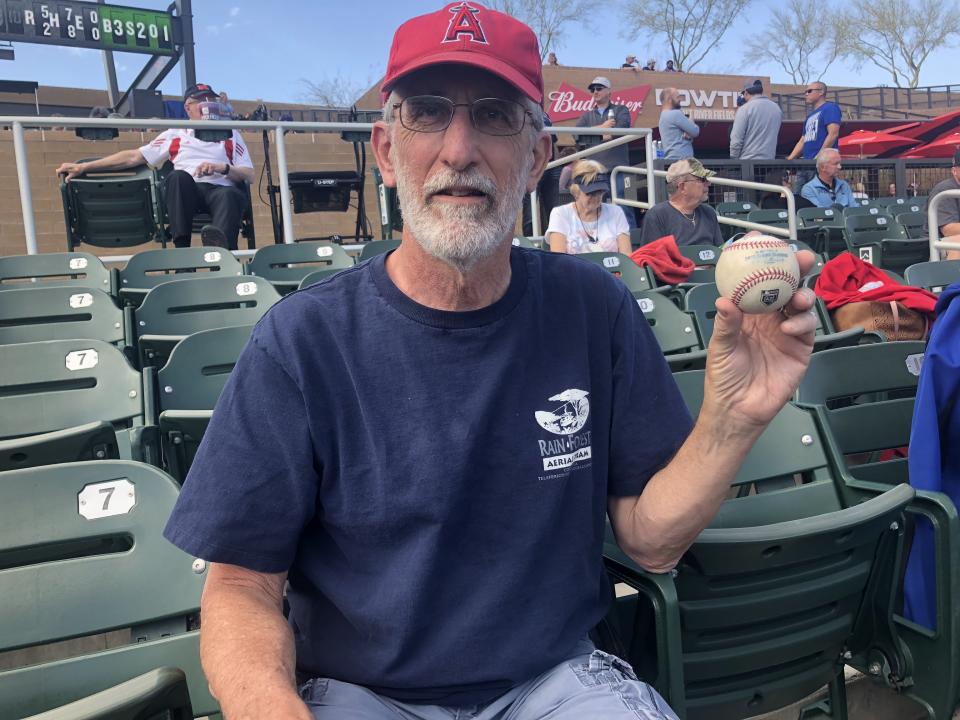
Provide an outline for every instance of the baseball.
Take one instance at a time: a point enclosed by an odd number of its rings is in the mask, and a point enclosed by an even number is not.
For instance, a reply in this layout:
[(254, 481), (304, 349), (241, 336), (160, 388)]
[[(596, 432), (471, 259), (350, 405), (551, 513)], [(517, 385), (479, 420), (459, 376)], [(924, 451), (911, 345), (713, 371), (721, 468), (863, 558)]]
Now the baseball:
[(764, 235), (751, 235), (724, 247), (716, 267), (715, 277), (719, 293), (728, 298), (743, 312), (757, 314), (777, 311), (787, 304), (799, 285), (800, 277), (798, 263), (794, 252), (787, 243), (773, 237)]

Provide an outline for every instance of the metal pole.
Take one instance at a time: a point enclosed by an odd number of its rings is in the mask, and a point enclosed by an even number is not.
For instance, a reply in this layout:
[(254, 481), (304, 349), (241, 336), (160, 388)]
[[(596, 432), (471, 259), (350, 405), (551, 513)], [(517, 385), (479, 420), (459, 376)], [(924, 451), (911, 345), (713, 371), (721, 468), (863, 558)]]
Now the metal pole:
[(531, 210), (532, 235), (537, 238), (542, 234), (540, 222), (539, 203), (538, 193), (536, 187), (529, 193), (529, 199)]
[[(107, 88), (109, 104), (112, 110), (116, 109), (120, 96), (113, 54), (113, 52), (105, 49), (102, 53), (102, 59), (108, 87)], [(97, 3), (101, 5), (105, 4), (105, 0), (97, 0)]]
[(281, 203), (281, 212), (283, 223), (284, 243), (295, 243), (294, 232), (291, 213), (291, 201), (284, 135), (284, 129), (281, 125), (277, 125), (275, 142), (279, 175)]
[(185, 92), (187, 87), (196, 84), (196, 71), (195, 66), (192, 5), (192, 0), (175, 0), (178, 15), (181, 19), (181, 39), (182, 43), (181, 52), (181, 81), (182, 85), (181, 92)]
[(18, 178), (26, 244), (28, 254), (33, 255), (38, 253), (37, 242), (32, 203), (32, 197), (27, 156), (24, 137), (23, 125), (19, 122), (12, 122), (15, 155)]
[(656, 203), (656, 197), (654, 167), (655, 153), (651, 131), (644, 136), (646, 157), (646, 164), (647, 191), (648, 201), (651, 206)]

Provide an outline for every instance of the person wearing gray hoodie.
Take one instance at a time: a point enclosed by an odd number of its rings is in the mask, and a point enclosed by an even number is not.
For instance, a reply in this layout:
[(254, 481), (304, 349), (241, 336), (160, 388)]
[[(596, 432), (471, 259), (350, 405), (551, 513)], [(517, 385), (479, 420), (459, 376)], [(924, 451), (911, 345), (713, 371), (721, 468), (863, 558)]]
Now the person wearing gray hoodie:
[(736, 159), (772, 160), (776, 157), (777, 142), (783, 114), (779, 106), (764, 94), (761, 80), (753, 80), (746, 84), (743, 91), (744, 104), (738, 108), (731, 131), (730, 146), (730, 157)]

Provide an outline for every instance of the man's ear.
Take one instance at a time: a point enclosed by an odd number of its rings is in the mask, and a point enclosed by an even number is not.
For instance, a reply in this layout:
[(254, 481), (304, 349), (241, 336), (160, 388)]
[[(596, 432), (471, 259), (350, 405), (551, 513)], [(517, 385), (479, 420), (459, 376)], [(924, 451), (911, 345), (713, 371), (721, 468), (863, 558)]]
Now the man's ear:
[(527, 179), (526, 190), (528, 193), (533, 191), (536, 187), (552, 155), (552, 136), (542, 131), (538, 136), (532, 151), (534, 155), (534, 161)]
[(370, 143), (385, 186), (390, 187), (396, 187), (396, 177), (395, 170), (390, 157), (390, 152), (392, 145), (392, 127), (382, 120), (374, 123)]

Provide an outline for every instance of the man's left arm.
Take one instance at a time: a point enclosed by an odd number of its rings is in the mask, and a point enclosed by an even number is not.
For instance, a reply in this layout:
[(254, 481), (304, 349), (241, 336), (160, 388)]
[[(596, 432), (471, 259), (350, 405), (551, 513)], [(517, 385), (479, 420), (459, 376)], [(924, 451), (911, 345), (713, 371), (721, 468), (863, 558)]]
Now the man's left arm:
[(227, 169), (226, 177), (235, 182), (246, 182), (252, 184), (254, 181), (254, 169), (249, 151), (240, 133), (235, 130), (233, 132), (233, 157), (230, 164)]
[[(652, 476), (638, 496), (610, 496), (608, 510), (615, 535), (621, 548), (642, 567), (651, 572), (665, 572), (673, 568), (698, 535), (712, 520), (725, 498), (744, 458), (770, 421), (792, 396), (809, 363), (816, 323), (811, 310), (815, 299), (811, 290), (801, 288), (787, 305), (793, 315), (786, 320), (782, 314), (744, 315), (728, 298), (718, 298), (714, 333), (709, 347), (702, 410), (689, 436), (668, 464)], [(815, 259), (808, 251), (797, 254), (802, 274), (811, 268)]]

